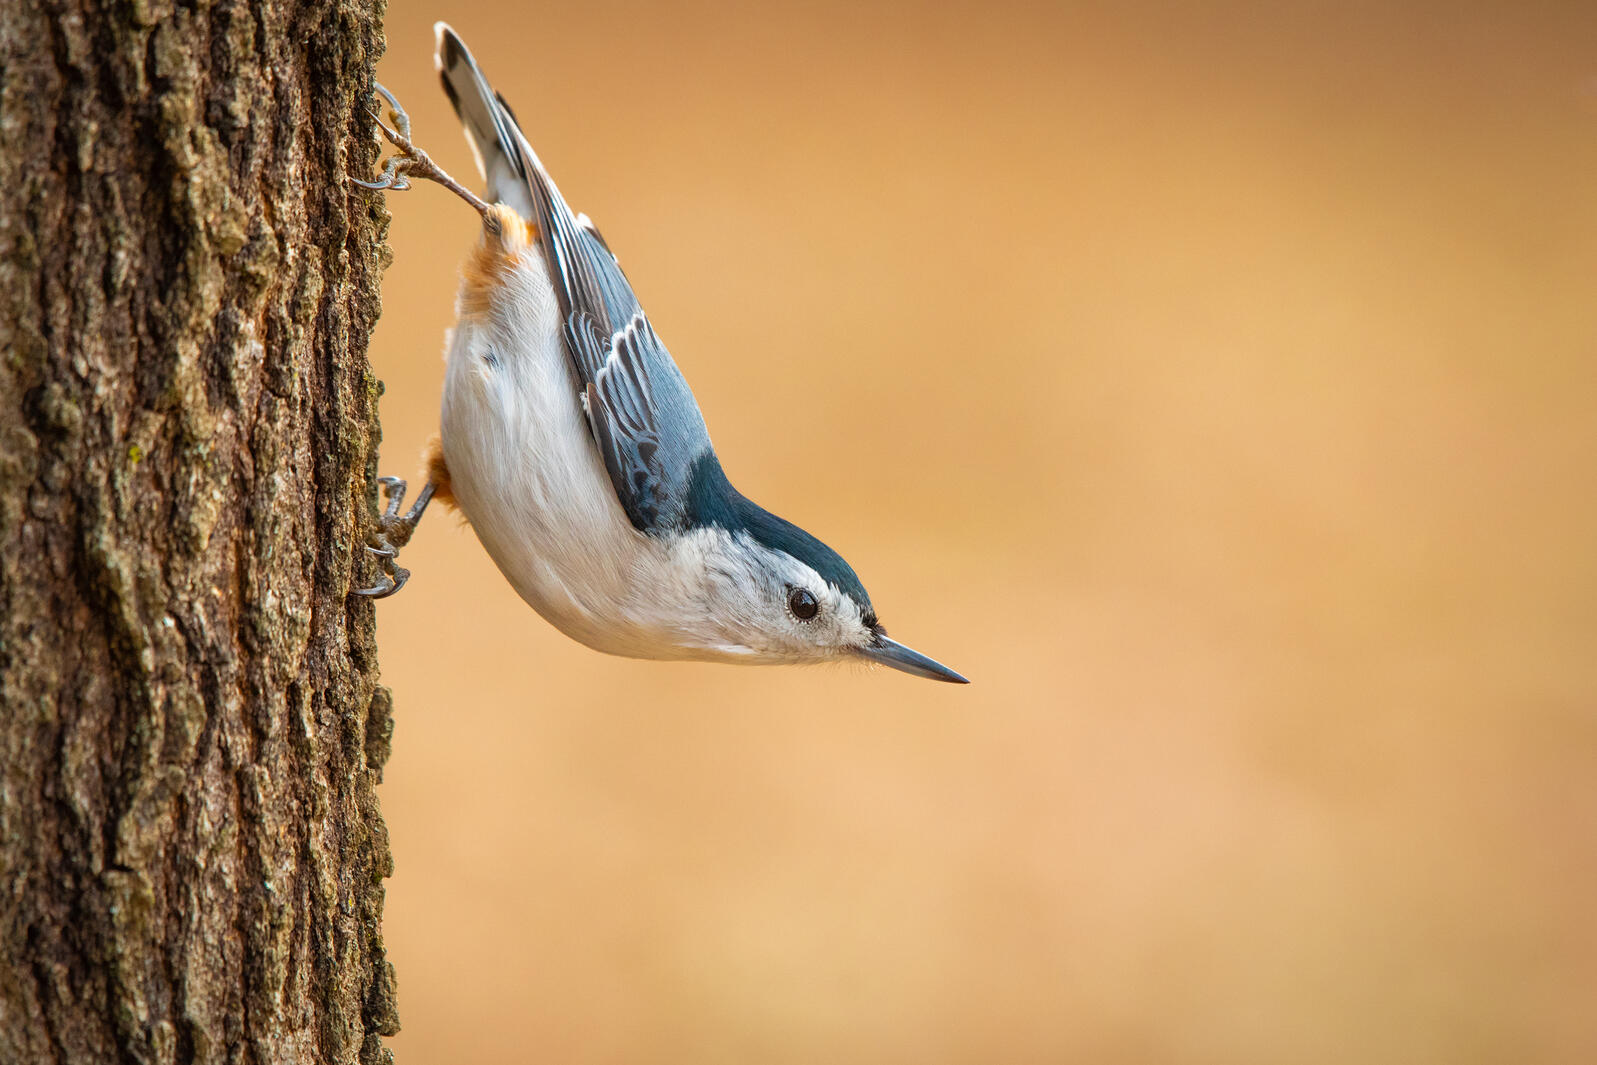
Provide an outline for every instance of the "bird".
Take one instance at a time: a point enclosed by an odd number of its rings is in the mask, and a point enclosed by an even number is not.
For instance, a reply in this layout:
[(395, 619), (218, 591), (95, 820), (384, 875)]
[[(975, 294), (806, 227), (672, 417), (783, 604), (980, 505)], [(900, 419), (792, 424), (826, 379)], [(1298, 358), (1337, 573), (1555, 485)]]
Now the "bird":
[(481, 235), (463, 265), (456, 324), (449, 334), (439, 433), (427, 459), (428, 481), (407, 513), (401, 514), (406, 485), (400, 478), (381, 478), (389, 501), (370, 549), (380, 560), (380, 582), (355, 593), (379, 599), (397, 592), (409, 575), (395, 560), (433, 498), (455, 506), (521, 599), (562, 633), (598, 651), (635, 658), (779, 665), (860, 660), (943, 682), (969, 683), (962, 675), (888, 636), (855, 569), (820, 539), (749, 500), (729, 482), (694, 396), (606, 242), (587, 215), (573, 212), (531, 146), (509, 105), (492, 87), (460, 37), (443, 22), (436, 24), (435, 64), (486, 185), (485, 199), (460, 185), (412, 142), (409, 118), (389, 90), (374, 82), (394, 122), (375, 110), (380, 131), (396, 150), (375, 180), (351, 179), (368, 189), (405, 189), (413, 177), (440, 183), (470, 204), (482, 218)]

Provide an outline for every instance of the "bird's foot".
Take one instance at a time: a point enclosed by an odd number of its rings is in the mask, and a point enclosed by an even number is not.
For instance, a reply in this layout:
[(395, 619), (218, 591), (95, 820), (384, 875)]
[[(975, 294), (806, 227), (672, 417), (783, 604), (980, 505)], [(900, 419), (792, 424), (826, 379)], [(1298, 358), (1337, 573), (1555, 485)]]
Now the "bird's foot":
[(410, 571), (397, 565), (398, 550), (407, 544), (434, 493), (434, 485), (430, 481), (419, 494), (409, 511), (403, 515), (399, 513), (408, 485), (402, 478), (381, 477), (378, 482), (383, 485), (388, 501), (385, 511), (379, 518), (375, 542), (366, 545), (366, 551), (379, 561), (381, 570), (377, 584), (367, 588), (355, 589), (352, 593), (375, 599), (385, 598), (398, 592), (409, 579)]
[(396, 149), (396, 153), (389, 157), (381, 173), (374, 182), (350, 177), (352, 183), (368, 189), (401, 191), (411, 188), (409, 177), (433, 181), (444, 186), (462, 198), (482, 215), (489, 209), (486, 203), (456, 181), (432, 160), (429, 155), (413, 144), (410, 138), (411, 129), (409, 117), (393, 95), (382, 84), (373, 82), (376, 91), (385, 101), (395, 123), (392, 127), (385, 123), (382, 109), (373, 109), (379, 130)]

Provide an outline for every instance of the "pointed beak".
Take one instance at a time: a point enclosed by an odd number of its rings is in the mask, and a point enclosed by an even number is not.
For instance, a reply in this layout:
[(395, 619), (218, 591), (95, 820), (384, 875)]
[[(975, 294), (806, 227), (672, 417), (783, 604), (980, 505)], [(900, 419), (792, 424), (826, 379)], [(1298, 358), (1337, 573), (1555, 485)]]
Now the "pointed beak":
[(860, 649), (859, 653), (867, 659), (916, 676), (952, 683), (968, 684), (968, 680), (956, 672), (898, 642), (883, 635), (877, 635), (872, 645)]

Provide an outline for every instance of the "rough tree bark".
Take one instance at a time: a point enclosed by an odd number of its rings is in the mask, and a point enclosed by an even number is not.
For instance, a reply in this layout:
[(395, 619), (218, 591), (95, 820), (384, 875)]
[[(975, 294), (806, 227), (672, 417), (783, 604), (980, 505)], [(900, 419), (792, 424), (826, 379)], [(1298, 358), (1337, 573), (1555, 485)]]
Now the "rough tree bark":
[(387, 1057), (379, 1038), (398, 1029), (381, 937), (382, 882), (392, 865), (374, 791), (391, 733), (387, 693), (377, 685), (372, 605), (347, 593), (375, 573), (358, 551), (371, 524), (376, 394), (365, 348), (376, 313), (386, 216), (380, 198), (348, 187), (345, 175), (369, 172), (377, 153), (366, 108), (380, 42), (381, 0), (5, 0), (0, 5), (0, 792), (0, 1062), (373, 1062)]

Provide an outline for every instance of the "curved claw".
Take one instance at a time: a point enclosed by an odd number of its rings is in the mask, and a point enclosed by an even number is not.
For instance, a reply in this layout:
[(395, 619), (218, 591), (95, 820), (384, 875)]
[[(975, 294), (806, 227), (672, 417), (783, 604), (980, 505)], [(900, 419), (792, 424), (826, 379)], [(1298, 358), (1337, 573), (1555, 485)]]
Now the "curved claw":
[(393, 583), (387, 574), (383, 574), (378, 585), (366, 588), (352, 589), (350, 594), (371, 598), (382, 598), (392, 594), (391, 588)]
[[(351, 182), (366, 188), (379, 191), (385, 190), (404, 191), (412, 187), (403, 171), (416, 164), (416, 160), (409, 154), (403, 151), (392, 156), (386, 162), (383, 170), (375, 182), (351, 177)], [(397, 144), (406, 138), (400, 137), (396, 140), (396, 134), (385, 125), (379, 121), (378, 126), (390, 140)]]
[[(411, 128), (408, 115), (391, 92), (384, 85), (374, 80), (373, 84), (375, 91), (385, 99), (393, 116), (400, 136), (408, 140), (410, 136)], [(381, 123), (382, 116), (380, 112), (373, 112)]]
[(371, 545), (366, 545), (366, 550), (371, 554), (380, 558), (391, 559), (397, 557), (397, 550), (386, 544), (380, 547)]
[(411, 185), (403, 176), (385, 169), (384, 174), (376, 181), (367, 181), (357, 178), (348, 178), (352, 183), (368, 189), (379, 191), (387, 190), (402, 191), (410, 189)]
[(373, 599), (379, 599), (388, 597), (398, 592), (409, 579), (410, 571), (401, 567), (395, 567), (392, 575), (385, 573), (381, 575), (380, 583), (369, 588), (353, 589), (351, 594), (359, 595)]

